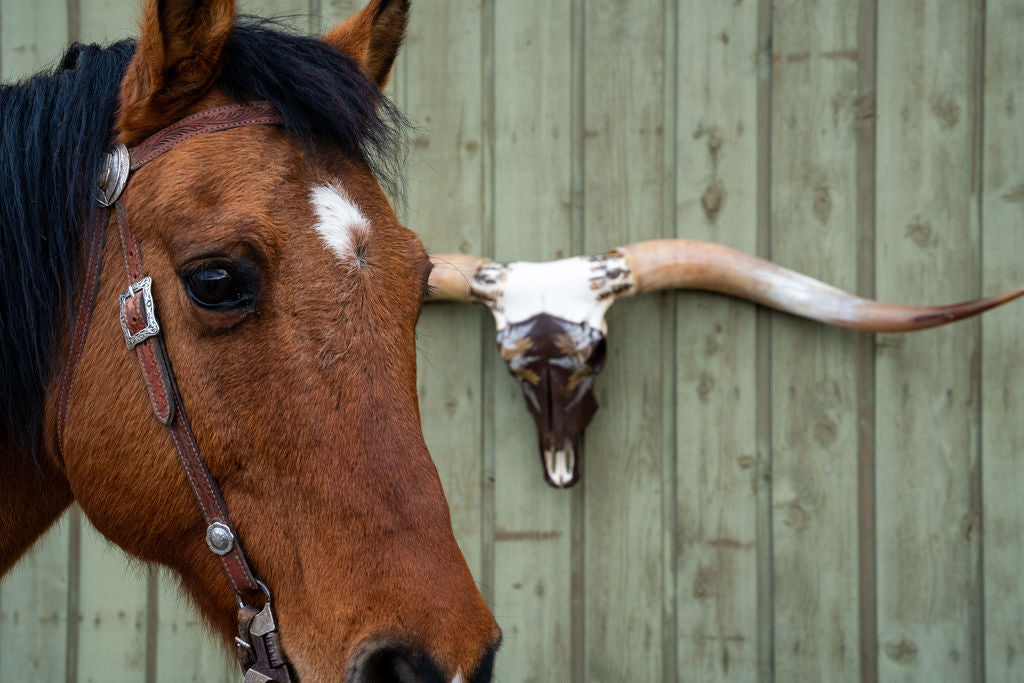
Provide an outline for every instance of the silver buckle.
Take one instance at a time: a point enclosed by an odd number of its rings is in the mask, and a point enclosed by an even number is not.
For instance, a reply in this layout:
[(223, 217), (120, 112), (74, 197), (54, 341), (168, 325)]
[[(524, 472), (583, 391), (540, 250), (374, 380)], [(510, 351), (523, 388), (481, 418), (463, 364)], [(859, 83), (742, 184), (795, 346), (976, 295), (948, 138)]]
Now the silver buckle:
[[(152, 294), (152, 278), (147, 276), (132, 285), (120, 295), (120, 323), (125, 336), (126, 344), (129, 349), (133, 349), (136, 345), (160, 332), (160, 328), (156, 318), (154, 300)], [(134, 334), (129, 330), (125, 312), (125, 301), (139, 294), (143, 296), (143, 305), (142, 310), (145, 316), (146, 327)]]

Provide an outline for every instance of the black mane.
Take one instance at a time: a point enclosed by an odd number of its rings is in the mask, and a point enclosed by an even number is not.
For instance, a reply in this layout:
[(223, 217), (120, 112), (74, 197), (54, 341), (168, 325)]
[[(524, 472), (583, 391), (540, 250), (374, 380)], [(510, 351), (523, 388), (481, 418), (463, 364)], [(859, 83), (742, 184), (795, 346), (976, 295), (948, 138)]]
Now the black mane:
[[(0, 86), (0, 367), (0, 452), (34, 454), (41, 440), (47, 385), (62, 363), (56, 347), (70, 328), (71, 303), (78, 287), (82, 243), (92, 206), (92, 193), (101, 155), (114, 138), (119, 86), (135, 48), (135, 41), (122, 41), (107, 47), (73, 44), (57, 68), (17, 84)], [(294, 35), (269, 22), (246, 18), (235, 26), (225, 48), (223, 69), (218, 85), (230, 97), (241, 102), (270, 100), (283, 115), (286, 129), (309, 148), (327, 144), (367, 163), (387, 190), (396, 192), (405, 123), (395, 107), (364, 77), (356, 62), (317, 39)]]

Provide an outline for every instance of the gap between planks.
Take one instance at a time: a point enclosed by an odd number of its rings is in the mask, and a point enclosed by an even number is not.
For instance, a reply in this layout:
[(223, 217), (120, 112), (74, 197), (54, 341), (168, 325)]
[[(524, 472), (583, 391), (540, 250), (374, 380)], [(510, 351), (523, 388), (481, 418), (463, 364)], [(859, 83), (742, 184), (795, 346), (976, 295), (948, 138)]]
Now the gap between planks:
[[(876, 683), (878, 676), (877, 570), (875, 463), (876, 453), (875, 386), (875, 337), (870, 334), (859, 334), (857, 341), (858, 462), (857, 473), (859, 646), (861, 680), (865, 683)], [(875, 234), (876, 150), (877, 20), (877, 0), (861, 0), (858, 27), (858, 97), (856, 116), (857, 231), (858, 251), (856, 285), (858, 294), (867, 298), (875, 297)]]
[[(976, 539), (968, 573), (971, 594), (968, 598), (968, 620), (970, 649), (973, 654), (971, 665), (972, 681), (986, 681), (985, 604), (985, 576), (984, 565), (985, 529), (983, 516), (984, 430), (984, 394), (980, 385), (973, 408), (976, 426), (974, 437), (976, 460), (969, 482), (969, 514), (976, 522)], [(974, 204), (978, 267), (976, 269), (975, 296), (982, 296), (984, 276), (984, 158), (986, 21), (987, 15), (986, 0), (974, 0), (971, 7), (970, 64), (972, 76), (968, 107), (971, 124), (971, 171), (972, 199)], [(978, 379), (983, 377), (984, 353), (983, 326), (980, 317), (972, 321), (975, 329), (978, 364), (976, 370)]]
[[(586, 177), (585, 172), (584, 124), (585, 118), (585, 50), (586, 0), (572, 0), (571, 8), (570, 85), (572, 92), (570, 103), (571, 133), (570, 137), (571, 173), (570, 246), (574, 254), (585, 254), (585, 214), (583, 197)], [(572, 496), (570, 507), (570, 523), (571, 653), (571, 676), (574, 683), (584, 683), (586, 679), (586, 619), (585, 552), (586, 548), (585, 523), (586, 488), (582, 481), (564, 494)], [(582, 436), (577, 458), (582, 461), (586, 453), (586, 437)]]
[[(757, 634), (759, 683), (774, 683), (774, 593), (772, 519), (772, 348), (771, 343), (772, 331), (771, 312), (760, 306), (756, 314), (756, 438), (758, 455), (757, 476)], [(772, 64), (772, 27), (773, 23), (772, 0), (758, 0), (758, 27), (757, 64), (758, 74), (757, 107), (757, 253), (761, 258), (771, 259), (771, 212)]]
[[(679, 451), (678, 387), (675, 381), (678, 377), (679, 357), (679, 308), (680, 292), (672, 293), (672, 305), (669, 309), (671, 318), (665, 330), (662, 348), (668, 350), (663, 361), (664, 376), (673, 379), (664, 387), (663, 400), (664, 448), (662, 480), (662, 593), (662, 681), (677, 680), (679, 669), (678, 656), (679, 607), (677, 601), (677, 569), (678, 489), (677, 466)], [(663, 13), (666, 18), (664, 34), (665, 66), (663, 91), (664, 161), (663, 213), (666, 223), (663, 234), (676, 238), (680, 238), (677, 206), (679, 149), (677, 142), (678, 131), (679, 9), (678, 2), (666, 0), (663, 6)]]

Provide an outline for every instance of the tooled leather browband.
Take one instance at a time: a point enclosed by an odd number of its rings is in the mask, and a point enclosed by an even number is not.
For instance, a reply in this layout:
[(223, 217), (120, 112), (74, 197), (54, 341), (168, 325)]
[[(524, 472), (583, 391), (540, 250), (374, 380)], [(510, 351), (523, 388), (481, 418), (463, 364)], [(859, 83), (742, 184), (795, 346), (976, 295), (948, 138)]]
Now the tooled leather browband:
[(211, 109), (186, 117), (152, 135), (130, 150), (131, 172), (135, 171), (177, 145), (195, 136), (250, 125), (282, 125), (282, 117), (270, 102), (258, 102), (247, 105), (229, 105)]
[[(154, 414), (166, 427), (207, 526), (207, 544), (220, 558), (223, 570), (239, 604), (238, 652), (247, 683), (291, 683), (291, 676), (280, 648), (269, 589), (256, 578), (229, 517), (219, 489), (203, 460), (183, 406), (156, 316), (151, 280), (145, 273), (140, 245), (131, 229), (125, 205), (130, 174), (172, 148), (195, 136), (251, 125), (281, 125), (282, 117), (270, 103), (259, 102), (245, 105), (228, 105), (194, 114), (154, 134), (130, 150), (119, 144), (107, 155), (99, 183), (98, 204), (113, 208), (123, 253), (128, 288), (121, 296), (121, 322), (128, 348), (134, 348)], [(103, 238), (110, 212), (104, 211), (87, 240), (85, 281), (74, 319), (74, 326), (58, 396), (58, 447), (63, 449), (65, 424), (77, 366), (85, 343), (92, 312), (97, 297)], [(263, 591), (267, 600), (262, 608), (247, 607), (245, 599)]]

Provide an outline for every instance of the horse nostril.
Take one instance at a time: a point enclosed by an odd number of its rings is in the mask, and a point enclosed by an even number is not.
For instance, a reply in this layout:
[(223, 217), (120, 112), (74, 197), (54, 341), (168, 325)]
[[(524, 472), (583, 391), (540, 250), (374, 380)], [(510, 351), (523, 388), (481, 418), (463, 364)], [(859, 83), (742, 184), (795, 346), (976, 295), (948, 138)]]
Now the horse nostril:
[(402, 644), (389, 643), (385, 644), (369, 644), (361, 647), (354, 657), (345, 683), (448, 683), (431, 657), (424, 652)]

